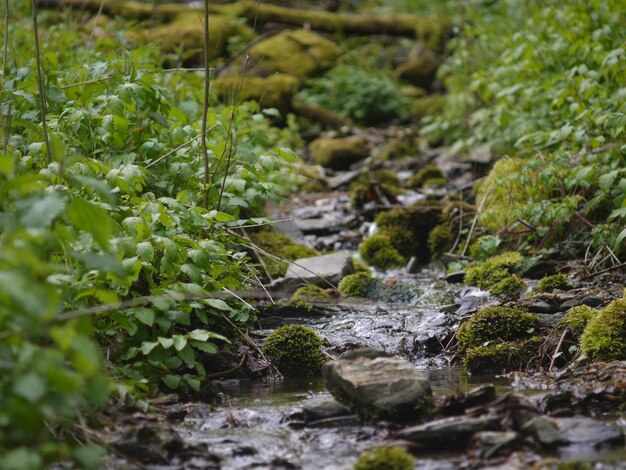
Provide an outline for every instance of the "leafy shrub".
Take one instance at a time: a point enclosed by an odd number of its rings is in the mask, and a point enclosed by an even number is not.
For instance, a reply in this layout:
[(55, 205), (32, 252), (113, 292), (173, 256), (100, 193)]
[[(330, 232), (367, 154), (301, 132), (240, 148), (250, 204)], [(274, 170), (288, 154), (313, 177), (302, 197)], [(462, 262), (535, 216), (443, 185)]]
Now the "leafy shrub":
[(377, 448), (371, 449), (362, 453), (359, 457), (354, 466), (354, 470), (410, 470), (414, 468), (415, 462), (412, 456), (408, 452), (403, 449), (398, 447), (383, 446)]
[(324, 362), (324, 356), (322, 350), (322, 341), (318, 334), (311, 329), (301, 325), (286, 325), (278, 328), (266, 338), (263, 348), (263, 352), (274, 365), (286, 376), (310, 376), (318, 374)]
[(461, 325), (457, 331), (456, 335), (459, 351), (464, 352), (471, 348), (475, 347), (484, 346), (486, 342), (511, 341), (530, 337), (537, 325), (538, 320), (536, 316), (530, 313), (519, 310), (515, 308), (503, 307), (488, 307), (475, 314), (467, 321)]
[(328, 109), (363, 124), (373, 125), (397, 116), (404, 109), (404, 103), (399, 95), (397, 86), (387, 74), (383, 72), (368, 70), (353, 65), (339, 64), (321, 77), (310, 80), (307, 85), (296, 97), (308, 104)]
[(581, 337), (580, 343), (582, 352), (594, 360), (621, 360), (626, 359), (626, 300), (619, 299), (614, 301), (605, 308), (591, 318), (588, 322)]

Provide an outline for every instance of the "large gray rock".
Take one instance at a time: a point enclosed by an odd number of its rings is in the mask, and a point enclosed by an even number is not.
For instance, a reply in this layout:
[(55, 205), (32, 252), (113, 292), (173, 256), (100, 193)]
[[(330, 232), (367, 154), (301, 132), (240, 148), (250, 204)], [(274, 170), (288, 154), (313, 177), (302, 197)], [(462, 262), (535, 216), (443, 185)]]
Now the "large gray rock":
[(428, 412), (432, 402), (432, 392), (428, 379), (418, 372), (411, 363), (403, 359), (389, 356), (384, 353), (375, 354), (369, 349), (362, 355), (356, 350), (346, 357), (326, 363), (322, 370), (328, 390), (339, 400), (348, 404), (361, 415), (368, 417), (376, 417), (399, 421), (406, 421), (418, 418)]
[(623, 444), (624, 438), (622, 432), (613, 426), (604, 423), (591, 418), (580, 416), (575, 417), (554, 418), (555, 423), (561, 436), (563, 442), (573, 445), (592, 446), (600, 446), (604, 444)]
[(336, 285), (342, 277), (353, 272), (353, 268), (351, 256), (347, 253), (340, 252), (327, 255), (298, 259), (289, 265), (285, 278), (285, 282), (288, 287), (295, 287), (299, 285), (308, 283), (318, 285), (322, 287), (328, 287), (327, 282)]

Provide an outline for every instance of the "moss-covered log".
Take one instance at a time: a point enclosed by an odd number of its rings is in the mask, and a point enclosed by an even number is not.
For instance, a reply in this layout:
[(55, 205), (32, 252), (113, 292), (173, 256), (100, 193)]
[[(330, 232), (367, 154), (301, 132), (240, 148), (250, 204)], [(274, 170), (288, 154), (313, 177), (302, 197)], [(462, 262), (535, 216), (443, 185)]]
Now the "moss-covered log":
[[(304, 10), (265, 4), (257, 5), (256, 1), (242, 0), (234, 3), (222, 5), (210, 4), (210, 14), (222, 14), (245, 18), (260, 25), (275, 23), (299, 27), (308, 27), (314, 30), (335, 33), (366, 35), (388, 34), (397, 36), (418, 37), (425, 40), (429, 46), (437, 48), (450, 30), (450, 24), (444, 23), (440, 20), (407, 14), (380, 16), (365, 14), (337, 13), (312, 10)], [(118, 15), (130, 19), (160, 19), (168, 21), (183, 13), (190, 12), (190, 6), (178, 4), (166, 4), (156, 5), (136, 1), (110, 0), (102, 4), (102, 12), (108, 15)], [(52, 8), (67, 7), (96, 12), (101, 8), (101, 0), (37, 0), (38, 6)]]

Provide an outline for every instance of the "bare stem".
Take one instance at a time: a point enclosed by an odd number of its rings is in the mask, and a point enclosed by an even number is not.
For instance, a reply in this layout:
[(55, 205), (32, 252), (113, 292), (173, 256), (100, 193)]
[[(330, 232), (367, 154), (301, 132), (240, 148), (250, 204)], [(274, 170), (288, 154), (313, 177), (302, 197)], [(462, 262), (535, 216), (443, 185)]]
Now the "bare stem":
[(208, 204), (209, 198), (208, 194), (209, 176), (209, 158), (206, 138), (209, 101), (209, 94), (211, 81), (209, 63), (209, 35), (210, 31), (209, 24), (209, 0), (204, 0), (204, 64), (205, 68), (204, 85), (204, 97), (202, 121), (201, 137), (204, 166), (204, 193), (203, 204), (204, 208), (208, 210)]
[(6, 77), (7, 67), (8, 52), (9, 30), (9, 0), (5, 0), (5, 28), (4, 43), (3, 60), (2, 77), (4, 82)]
[(32, 0), (32, 14), (34, 30), (35, 49), (39, 95), (42, 129), (46, 147), (47, 163), (50, 164), (52, 160), (51, 153), (50, 144), (47, 130), (46, 117), (47, 113), (46, 104), (43, 81), (40, 54), (37, 17), (36, 4), (36, 0)]

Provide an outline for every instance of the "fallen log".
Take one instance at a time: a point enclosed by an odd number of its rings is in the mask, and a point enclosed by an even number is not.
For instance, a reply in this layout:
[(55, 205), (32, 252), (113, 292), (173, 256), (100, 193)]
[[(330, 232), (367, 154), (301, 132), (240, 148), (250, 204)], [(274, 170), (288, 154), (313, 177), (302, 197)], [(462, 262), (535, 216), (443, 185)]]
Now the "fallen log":
[[(451, 25), (442, 20), (408, 14), (381, 16), (366, 14), (340, 13), (312, 10), (303, 10), (273, 5), (259, 4), (249, 0), (242, 0), (229, 4), (209, 4), (209, 13), (226, 15), (245, 18), (250, 22), (260, 26), (270, 23), (277, 23), (300, 28), (309, 28), (315, 31), (357, 35), (375, 35), (384, 34), (398, 36), (417, 37), (424, 40), (432, 47), (437, 48), (449, 34)], [(44, 8), (72, 8), (95, 12), (99, 11), (110, 16), (118, 15), (125, 18), (138, 20), (151, 19), (170, 21), (179, 15), (190, 11), (191, 6), (184, 4), (150, 4), (132, 0), (37, 0), (37, 6)]]

